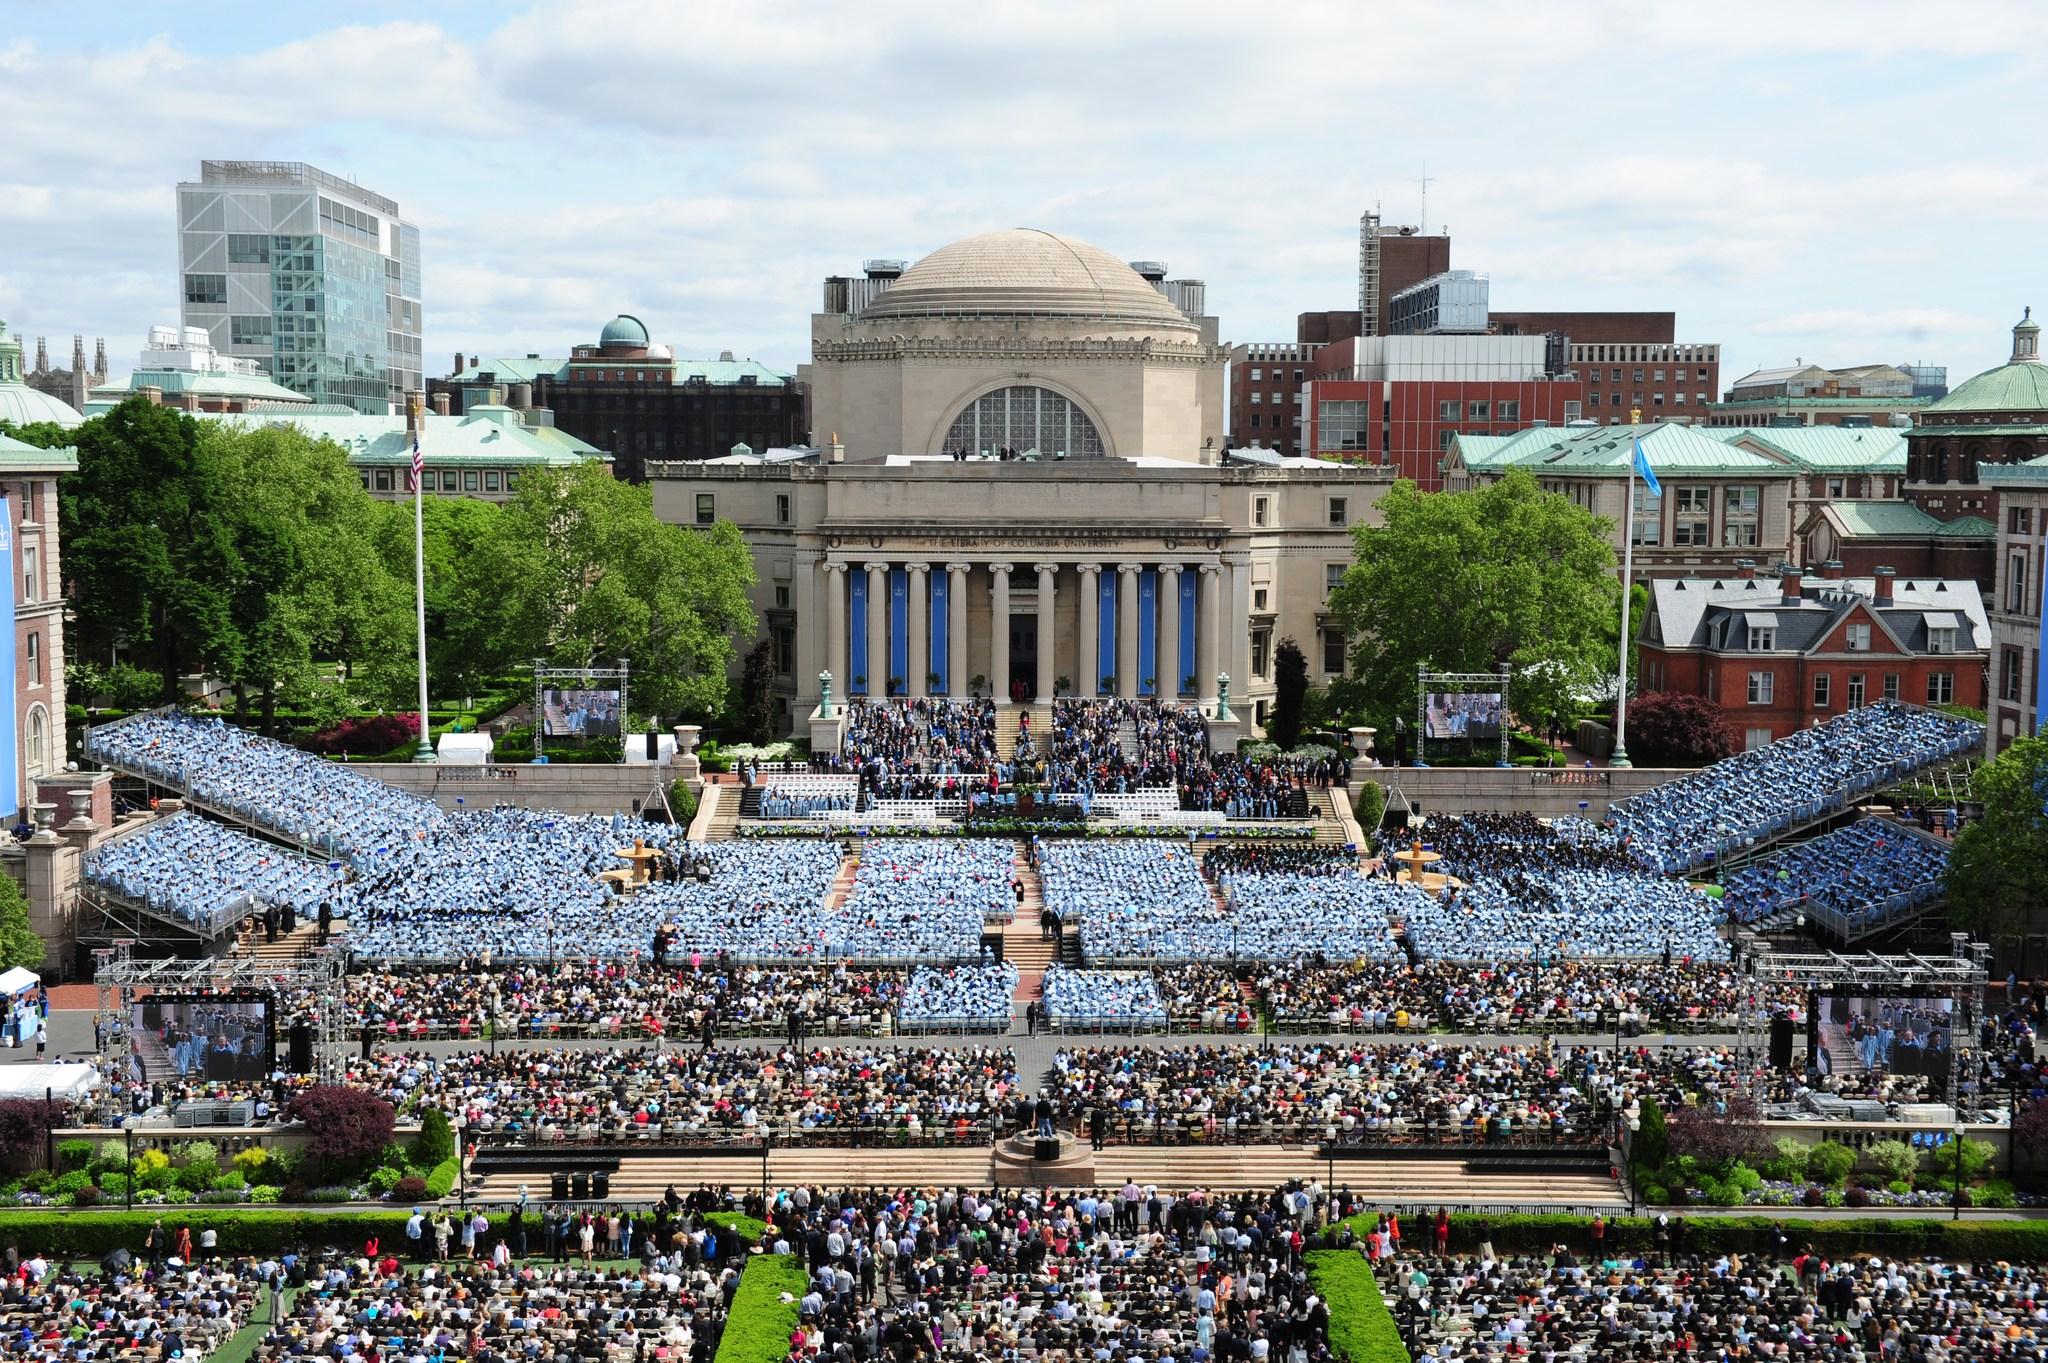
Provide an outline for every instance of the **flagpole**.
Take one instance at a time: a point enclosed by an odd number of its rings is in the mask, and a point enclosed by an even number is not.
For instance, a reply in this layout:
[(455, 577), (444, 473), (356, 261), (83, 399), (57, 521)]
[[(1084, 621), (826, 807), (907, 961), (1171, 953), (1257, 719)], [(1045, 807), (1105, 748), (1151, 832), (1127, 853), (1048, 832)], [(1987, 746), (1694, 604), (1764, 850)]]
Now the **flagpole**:
[[(1631, 615), (1633, 544), (1635, 521), (1634, 490), (1636, 485), (1635, 460), (1632, 456), (1628, 462), (1628, 473), (1625, 498), (1624, 569), (1619, 653), (1615, 736), (1616, 742), (1608, 765), (1615, 768), (1632, 768), (1625, 744), (1626, 707), (1628, 700), (1629, 643)], [(1640, 420), (1640, 410), (1631, 412), (1632, 438)]]
[(425, 419), (421, 404), (415, 397), (411, 403), (414, 419), (413, 482), (415, 519), (415, 590), (419, 711), (419, 743), (415, 761), (430, 763), (436, 759), (430, 738), (430, 721), (427, 666), (427, 644), (424, 595), (423, 513), (424, 479), (421, 469), (419, 428)]

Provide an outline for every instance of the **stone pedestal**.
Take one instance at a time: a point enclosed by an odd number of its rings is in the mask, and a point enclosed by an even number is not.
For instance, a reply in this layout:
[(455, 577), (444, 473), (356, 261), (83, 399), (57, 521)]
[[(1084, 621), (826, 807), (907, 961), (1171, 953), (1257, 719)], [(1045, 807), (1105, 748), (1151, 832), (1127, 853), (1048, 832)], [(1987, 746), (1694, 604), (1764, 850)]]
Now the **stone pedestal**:
[(1238, 714), (1232, 712), (1220, 717), (1211, 716), (1206, 722), (1210, 752), (1215, 753), (1235, 753), (1240, 738), (1244, 736), (1244, 722)]
[(1034, 1132), (1023, 1132), (1006, 1138), (996, 1145), (991, 1163), (992, 1181), (997, 1187), (1091, 1187), (1096, 1183), (1095, 1158), (1086, 1141), (1070, 1133), (1060, 1132), (1049, 1142), (1041, 1142)]
[(696, 752), (701, 736), (701, 725), (679, 724), (673, 727), (675, 746), (669, 764), (669, 770), (673, 779), (681, 779), (694, 790), (701, 786), (701, 761)]
[(821, 708), (812, 710), (808, 720), (808, 732), (811, 753), (815, 755), (837, 752), (841, 744), (845, 722), (845, 708), (835, 705), (832, 715), (825, 715)]

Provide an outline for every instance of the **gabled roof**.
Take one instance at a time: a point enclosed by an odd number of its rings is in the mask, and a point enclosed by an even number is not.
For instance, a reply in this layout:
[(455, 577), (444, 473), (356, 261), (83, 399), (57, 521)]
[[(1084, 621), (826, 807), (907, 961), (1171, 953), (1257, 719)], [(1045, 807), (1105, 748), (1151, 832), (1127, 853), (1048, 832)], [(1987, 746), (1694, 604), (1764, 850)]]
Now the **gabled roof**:
[(1903, 474), (1907, 465), (1905, 429), (1894, 427), (1850, 427), (1818, 425), (1776, 428), (1707, 427), (1708, 433), (1730, 444), (1739, 444), (1773, 453), (1799, 467), (1810, 471), (1883, 474)]
[(1866, 500), (1833, 501), (1822, 508), (1822, 514), (1831, 517), (1843, 535), (1888, 538), (1930, 536), (1939, 532), (1942, 522), (1913, 504), (1896, 501)]
[(1827, 581), (1803, 578), (1798, 602), (1784, 603), (1775, 576), (1752, 579), (1663, 578), (1647, 581), (1660, 643), (1665, 647), (1747, 652), (1747, 628), (1754, 616), (1769, 615), (1775, 634), (1773, 654), (1812, 652), (1858, 607), (1868, 611), (1902, 652), (1926, 652), (1928, 617), (1952, 615), (1960, 632), (1956, 646), (1966, 653), (1990, 648), (1990, 627), (1976, 582), (1966, 579), (1894, 579), (1892, 603), (1881, 606), (1875, 600), (1875, 579), (1866, 577)]
[(1985, 518), (1973, 515), (1966, 515), (1940, 524), (1934, 533), (1939, 536), (1961, 538), (1994, 538), (1997, 532), (1996, 524)]
[(1831, 377), (1830, 371), (1823, 366), (1808, 364), (1759, 369), (1730, 383), (1731, 389), (1783, 384), (1795, 378), (1813, 377), (1823, 379)]

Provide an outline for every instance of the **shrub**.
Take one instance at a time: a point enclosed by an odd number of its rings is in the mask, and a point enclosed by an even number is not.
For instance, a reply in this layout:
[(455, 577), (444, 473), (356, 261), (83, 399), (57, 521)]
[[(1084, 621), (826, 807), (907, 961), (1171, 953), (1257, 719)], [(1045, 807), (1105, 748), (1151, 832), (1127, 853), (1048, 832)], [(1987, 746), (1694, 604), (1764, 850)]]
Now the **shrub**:
[(68, 1139), (56, 1143), (57, 1168), (59, 1173), (88, 1168), (96, 1153), (95, 1142), (85, 1139)]
[(1716, 703), (1704, 697), (1682, 692), (1657, 692), (1637, 696), (1628, 706), (1628, 731), (1632, 757), (1649, 766), (1693, 766), (1735, 756), (1741, 745), (1725, 713)]
[(166, 1155), (160, 1150), (148, 1150), (138, 1156), (135, 1165), (135, 1179), (138, 1187), (162, 1193), (172, 1187), (175, 1174)]
[(270, 1153), (262, 1146), (251, 1146), (240, 1151), (234, 1156), (232, 1162), (235, 1168), (253, 1182), (258, 1175), (266, 1172), (271, 1162)]
[(286, 1109), (287, 1118), (303, 1122), (309, 1131), (308, 1154), (326, 1168), (353, 1173), (390, 1141), (394, 1125), (392, 1104), (365, 1091), (342, 1085), (317, 1085), (295, 1096)]
[(1729, 1172), (1728, 1181), (1740, 1191), (1745, 1193), (1761, 1189), (1764, 1180), (1760, 1173), (1744, 1164), (1739, 1163)]
[(1665, 1121), (1660, 1107), (1654, 1098), (1644, 1097), (1640, 1102), (1638, 1127), (1631, 1146), (1631, 1159), (1637, 1168), (1651, 1170), (1661, 1169), (1670, 1156), (1669, 1138)]
[(1670, 1200), (1669, 1190), (1663, 1185), (1656, 1183), (1648, 1183), (1641, 1190), (1644, 1201), (1650, 1205), (1667, 1205)]
[(89, 1167), (90, 1171), (96, 1175), (113, 1172), (128, 1173), (128, 1153), (122, 1142), (102, 1141), (98, 1145)]
[(1903, 1196), (1912, 1192), (1912, 1183), (1907, 1180), (1900, 1179), (1891, 1181), (1886, 1185), (1887, 1191), (1895, 1195)]
[(0, 1165), (12, 1169), (22, 1168), (44, 1148), (50, 1126), (58, 1117), (44, 1101), (31, 1099), (0, 1099)]
[(177, 1153), (182, 1164), (188, 1167), (195, 1166), (210, 1166), (218, 1173), (219, 1155), (219, 1147), (213, 1142), (206, 1140), (194, 1140), (182, 1144), (178, 1149)]
[(405, 1176), (400, 1170), (387, 1165), (378, 1167), (370, 1172), (366, 1180), (371, 1189), (379, 1195), (391, 1194)]
[(43, 1190), (54, 1198), (68, 1196), (83, 1187), (91, 1186), (91, 1176), (86, 1170), (78, 1169), (51, 1179)]
[(95, 1183), (103, 1197), (108, 1201), (125, 1200), (129, 1195), (129, 1176), (119, 1172), (108, 1172), (95, 1176)]
[(203, 1164), (189, 1164), (175, 1170), (171, 1184), (181, 1190), (194, 1193), (210, 1189), (219, 1175), (217, 1166), (210, 1162)]
[(266, 1204), (274, 1204), (281, 1200), (282, 1189), (277, 1185), (256, 1185), (249, 1190), (249, 1200), (253, 1203)]
[(239, 1170), (232, 1170), (216, 1176), (211, 1185), (212, 1189), (218, 1191), (240, 1191), (248, 1186), (248, 1178)]
[(1410, 1356), (1369, 1265), (1357, 1250), (1325, 1249), (1311, 1251), (1304, 1257), (1312, 1283), (1329, 1308), (1332, 1352), (1355, 1363), (1408, 1363)]
[(1807, 1161), (1807, 1176), (1812, 1182), (1829, 1187), (1841, 1187), (1857, 1162), (1856, 1153), (1845, 1146), (1825, 1141), (1810, 1149)]
[(437, 1107), (427, 1107), (421, 1117), (420, 1131), (411, 1151), (413, 1164), (419, 1169), (432, 1170), (455, 1154), (454, 1134), (446, 1114)]
[(100, 1200), (100, 1190), (95, 1186), (89, 1183), (75, 1190), (71, 1198), (71, 1205), (82, 1208), (97, 1206)]
[(30, 1192), (41, 1192), (46, 1191), (53, 1177), (48, 1170), (39, 1168), (26, 1171), (20, 1181), (21, 1189)]
[(1804, 1191), (1801, 1197), (1802, 1204), (1809, 1207), (1816, 1207), (1825, 1205), (1826, 1195), (1818, 1185), (1809, 1185)]
[(715, 1363), (782, 1363), (788, 1357), (792, 1333), (798, 1321), (798, 1299), (808, 1291), (808, 1277), (800, 1259), (794, 1256), (762, 1254), (748, 1260), (739, 1282), (715, 1358)]
[(1920, 1152), (1903, 1140), (1889, 1139), (1874, 1143), (1864, 1149), (1864, 1158), (1884, 1177), (1886, 1184), (1911, 1180), (1919, 1166)]
[(2016, 1193), (2010, 1181), (2002, 1179), (1994, 1179), (1986, 1182), (1981, 1188), (1974, 1190), (1973, 1205), (1990, 1208), (2013, 1208), (2018, 1205)]
[(1861, 1186), (1852, 1186), (1847, 1189), (1844, 1195), (1845, 1205), (1854, 1208), (1865, 1208), (1871, 1205), (1871, 1198), (1869, 1192)]
[(391, 1192), (394, 1200), (407, 1203), (415, 1203), (421, 1201), (427, 1194), (427, 1181), (418, 1175), (408, 1175), (398, 1180)]
[(437, 1200), (446, 1198), (452, 1191), (459, 1173), (459, 1160), (452, 1155), (435, 1165), (424, 1181), (424, 1196)]
[(305, 1200), (315, 1203), (343, 1203), (353, 1200), (353, 1191), (350, 1187), (335, 1185), (326, 1185), (311, 1189)]
[(324, 755), (382, 755), (417, 739), (419, 728), (417, 712), (350, 718), (317, 733), (302, 744), (307, 750)]

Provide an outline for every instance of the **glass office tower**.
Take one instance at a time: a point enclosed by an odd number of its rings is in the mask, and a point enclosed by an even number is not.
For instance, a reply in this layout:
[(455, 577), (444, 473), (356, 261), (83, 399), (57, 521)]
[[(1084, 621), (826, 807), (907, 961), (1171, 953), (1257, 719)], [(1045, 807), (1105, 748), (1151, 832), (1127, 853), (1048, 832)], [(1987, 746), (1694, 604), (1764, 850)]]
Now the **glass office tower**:
[(205, 161), (198, 182), (180, 182), (177, 193), (183, 325), (205, 327), (216, 350), (255, 361), (278, 382), (321, 403), (341, 404), (366, 413), (384, 414), (422, 387), (420, 244), (418, 228), (400, 218), (396, 202), (302, 162)]

